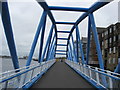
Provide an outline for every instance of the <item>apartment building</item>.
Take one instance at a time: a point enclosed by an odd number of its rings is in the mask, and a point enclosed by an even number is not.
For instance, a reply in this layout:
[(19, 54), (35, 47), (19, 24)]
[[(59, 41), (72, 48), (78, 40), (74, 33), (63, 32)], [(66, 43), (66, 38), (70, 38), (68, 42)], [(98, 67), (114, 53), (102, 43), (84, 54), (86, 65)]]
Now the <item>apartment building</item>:
[(100, 34), (102, 37), (101, 38), (101, 42), (100, 40), (101, 44), (102, 53), (104, 61), (104, 62), (106, 69), (108, 69), (112, 71), (114, 71), (114, 70), (116, 67), (118, 63), (119, 61), (120, 63), (120, 23), (115, 23), (117, 24), (113, 24), (108, 27), (107, 26), (107, 31), (105, 31)]

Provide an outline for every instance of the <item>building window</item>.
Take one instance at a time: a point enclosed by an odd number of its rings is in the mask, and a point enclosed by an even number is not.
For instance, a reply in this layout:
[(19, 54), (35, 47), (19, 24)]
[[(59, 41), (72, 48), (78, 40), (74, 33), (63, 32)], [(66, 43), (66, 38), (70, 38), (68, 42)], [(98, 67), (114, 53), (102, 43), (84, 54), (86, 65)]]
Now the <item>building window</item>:
[(109, 59), (109, 65), (111, 63), (111, 59)]
[(114, 41), (116, 41), (116, 36), (114, 36)]
[(116, 51), (116, 47), (113, 47), (113, 53), (117, 52)]
[(113, 58), (113, 64), (115, 64), (115, 58)]
[(102, 33), (102, 37), (104, 37), (104, 33)]
[(111, 47), (109, 50), (109, 53), (113, 52), (112, 51)]
[(104, 43), (102, 40), (102, 45), (103, 47)]
[(110, 34), (112, 32), (112, 28), (110, 28), (109, 30)]
[(114, 32), (116, 30), (116, 26), (114, 26)]
[(104, 54), (104, 50), (102, 50), (102, 56)]
[(118, 37), (119, 39), (120, 41), (120, 33)]
[(110, 44), (112, 42), (112, 38), (110, 38), (109, 41)]
[(105, 31), (105, 35), (108, 35), (108, 31)]

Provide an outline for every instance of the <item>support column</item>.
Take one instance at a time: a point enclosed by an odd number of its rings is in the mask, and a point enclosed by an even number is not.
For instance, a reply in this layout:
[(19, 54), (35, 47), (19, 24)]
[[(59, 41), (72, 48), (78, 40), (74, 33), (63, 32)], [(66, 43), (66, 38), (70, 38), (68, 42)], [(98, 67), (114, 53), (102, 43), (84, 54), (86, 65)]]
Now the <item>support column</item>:
[[(52, 32), (51, 35), (49, 42), (50, 42), (48, 45), (48, 48), (46, 58), (46, 62), (48, 59), (48, 55), (50, 50), (51, 39), (52, 37)], [(53, 25), (51, 29), (52, 31), (53, 32), (54, 27)]]
[(48, 48), (48, 47), (51, 41), (53, 30), (54, 25), (52, 25), (48, 38), (44, 49), (42, 57), (40, 61), (40, 62), (44, 62), (43, 61), (46, 51), (50, 50)]
[(97, 53), (100, 67), (102, 69), (104, 69), (104, 67), (102, 55), (100, 45), (98, 36), (96, 27), (93, 14), (89, 14), (90, 19), (93, 33), (96, 46)]
[(73, 48), (72, 47), (70, 42), (70, 46), (73, 52), (74, 58), (74, 60), (72, 61), (77, 62), (77, 60), (75, 50), (74, 43), (73, 36), (71, 35)]
[(16, 50), (14, 39), (12, 27), (10, 17), (8, 6), (8, 3), (6, 2), (2, 2), (2, 19), (4, 30), (6, 37), (9, 49), (12, 59), (13, 63), (14, 69), (18, 69), (19, 68), (19, 64)]
[(91, 34), (91, 26), (90, 17), (88, 17), (88, 35), (87, 44), (87, 48), (86, 53), (87, 51), (86, 58), (86, 64), (88, 64), (89, 59), (90, 47)]
[(78, 29), (76, 27), (76, 54), (77, 52), (76, 56), (77, 58), (77, 62), (79, 62), (79, 55), (78, 42), (78, 37), (79, 39), (78, 34), (78, 30), (77, 32)]
[(41, 34), (40, 43), (39, 55), (38, 62), (40, 63), (41, 58), (42, 54), (43, 47), (44, 39), (44, 35), (46, 23), (47, 13), (48, 12), (44, 11), (46, 12), (45, 17), (43, 24), (42, 30)]
[(34, 39), (34, 41), (33, 41), (31, 49), (29, 55), (26, 65), (27, 66), (29, 66), (31, 63), (32, 57), (37, 43), (41, 29), (43, 25), (43, 23), (45, 20), (47, 13), (48, 12), (44, 11), (41, 17), (40, 22), (37, 29)]
[(48, 61), (49, 59), (49, 58), (53, 57), (55, 53), (55, 49), (56, 43), (54, 40), (56, 38), (53, 38), (50, 48), (50, 50), (48, 56)]
[(80, 39), (80, 35), (79, 30), (77, 25), (76, 27), (77, 33), (76, 33), (78, 37), (78, 41), (80, 45), (80, 49), (82, 61), (83, 65), (84, 63), (85, 65), (84, 54), (82, 46), (82, 43)]
[[(93, 33), (96, 46), (97, 53), (99, 62), (100, 68), (104, 70), (104, 66), (102, 56), (100, 45), (98, 36), (96, 27), (93, 14), (92, 13), (90, 14), (89, 15), (91, 23), (92, 31)], [(101, 76), (102, 80), (102, 83), (107, 87), (106, 77), (105, 76)]]

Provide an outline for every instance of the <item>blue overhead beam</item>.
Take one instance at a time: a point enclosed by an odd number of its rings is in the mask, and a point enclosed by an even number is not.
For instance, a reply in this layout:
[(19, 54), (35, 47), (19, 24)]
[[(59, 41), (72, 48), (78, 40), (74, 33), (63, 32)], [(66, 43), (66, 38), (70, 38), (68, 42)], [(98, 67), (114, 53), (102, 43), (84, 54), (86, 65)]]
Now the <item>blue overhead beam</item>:
[(56, 50), (56, 52), (67, 52), (64, 50)]
[(8, 45), (12, 59), (13, 63), (14, 69), (18, 69), (19, 68), (19, 64), (17, 54), (15, 45), (13, 32), (11, 23), (9, 11), (8, 7), (8, 3), (6, 2), (2, 2), (2, 15), (1, 13), (3, 25), (6, 37)]
[(76, 23), (74, 22), (54, 22), (57, 24), (63, 24), (74, 25)]
[(70, 33), (70, 31), (56, 31), (59, 33)]
[(56, 39), (65, 40), (69, 40), (66, 38), (58, 38)]
[(57, 55), (65, 55), (67, 54), (61, 53), (54, 53)]
[(57, 46), (68, 46), (65, 44), (57, 44)]
[(82, 12), (86, 12), (90, 9), (87, 8), (83, 8), (73, 7), (67, 7), (55, 6), (49, 6), (50, 11), (51, 10), (55, 10), (68, 11), (75, 11)]

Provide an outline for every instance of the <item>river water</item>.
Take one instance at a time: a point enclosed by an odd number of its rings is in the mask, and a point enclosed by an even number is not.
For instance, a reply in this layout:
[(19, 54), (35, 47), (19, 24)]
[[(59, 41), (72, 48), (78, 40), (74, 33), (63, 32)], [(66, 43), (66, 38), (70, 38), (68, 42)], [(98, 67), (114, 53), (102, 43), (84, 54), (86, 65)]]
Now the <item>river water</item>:
[[(0, 73), (7, 71), (12, 70), (14, 69), (12, 61), (12, 59), (8, 58), (0, 58)], [(24, 67), (26, 65), (26, 61), (28, 60), (23, 59), (19, 59), (19, 61), (20, 67)], [(38, 62), (36, 61), (32, 61), (31, 64), (38, 64)]]

